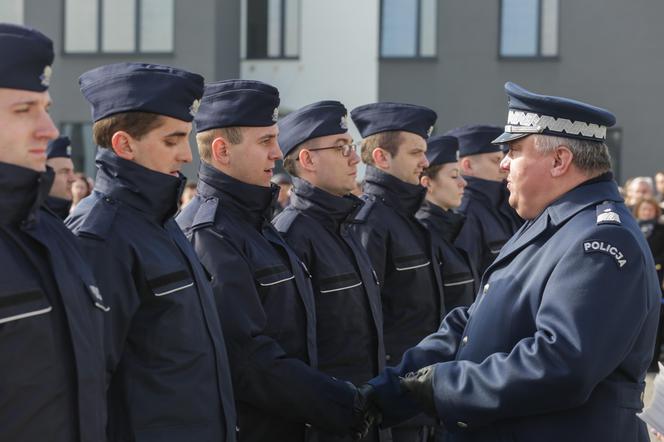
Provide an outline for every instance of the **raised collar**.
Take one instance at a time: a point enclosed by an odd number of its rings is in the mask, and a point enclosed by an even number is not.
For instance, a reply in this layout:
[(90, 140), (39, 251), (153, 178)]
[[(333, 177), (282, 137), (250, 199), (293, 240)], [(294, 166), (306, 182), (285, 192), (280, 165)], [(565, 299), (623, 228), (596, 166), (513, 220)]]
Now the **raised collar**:
[(435, 234), (442, 237), (448, 242), (453, 243), (458, 235), (465, 221), (465, 216), (452, 210), (446, 210), (439, 206), (429, 201), (425, 201), (415, 216), (420, 220), (426, 220), (430, 221), (429, 226)]
[(331, 194), (313, 185), (307, 181), (293, 176), (293, 187), (291, 191), (290, 204), (294, 209), (304, 212), (324, 225), (329, 224), (331, 228), (336, 228), (360, 207), (363, 205), (362, 200), (351, 194), (343, 196), (339, 196)]
[(466, 192), (472, 193), (478, 196), (483, 197), (490, 202), (491, 207), (498, 207), (504, 202), (506, 193), (505, 184), (500, 181), (494, 181), (468, 176), (464, 176), (464, 178), (467, 182)]
[(366, 170), (365, 179), (364, 190), (367, 194), (374, 195), (396, 210), (411, 216), (415, 214), (422, 204), (426, 194), (426, 189), (418, 184), (416, 185), (405, 182), (396, 177), (373, 166), (367, 166)]
[(617, 184), (613, 180), (613, 176), (610, 171), (595, 178), (585, 181), (563, 195), (547, 207), (546, 211), (554, 225), (560, 224), (573, 216), (580, 211), (589, 206), (603, 201), (622, 202), (623, 200), (618, 190)]
[(73, 201), (53, 196), (48, 196), (45, 201), (46, 207), (55, 214), (62, 220), (66, 219), (69, 214), (71, 207)]
[(220, 171), (208, 163), (201, 161), (198, 175), (199, 179), (197, 191), (200, 196), (204, 198), (215, 197), (221, 199), (221, 205), (225, 210), (229, 210), (249, 222), (256, 228), (260, 228), (263, 222), (270, 219), (273, 206), (276, 202), (280, 188), (274, 184), (268, 187), (249, 184), (238, 180)]
[(47, 197), (55, 176), (53, 170), (49, 167), (43, 172), (38, 172), (28, 168), (6, 163), (0, 163), (0, 219), (0, 224), (5, 225), (20, 223), (25, 226), (30, 226), (38, 221), (38, 212)]
[(134, 162), (123, 159), (108, 149), (100, 148), (96, 158), (96, 162), (98, 170), (95, 182), (95, 190), (114, 200), (119, 201), (141, 212), (149, 219), (162, 224), (170, 218), (177, 212), (178, 202), (186, 181), (183, 175), (176, 177), (148, 169)]

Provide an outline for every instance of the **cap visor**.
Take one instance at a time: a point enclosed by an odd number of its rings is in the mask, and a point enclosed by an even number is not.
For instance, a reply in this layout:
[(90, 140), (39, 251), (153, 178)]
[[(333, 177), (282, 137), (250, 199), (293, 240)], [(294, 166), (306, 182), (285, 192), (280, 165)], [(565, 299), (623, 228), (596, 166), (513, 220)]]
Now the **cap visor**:
[(505, 133), (501, 134), (498, 138), (494, 139), (491, 143), (497, 145), (503, 144), (531, 135), (531, 133), (511, 133), (503, 132)]

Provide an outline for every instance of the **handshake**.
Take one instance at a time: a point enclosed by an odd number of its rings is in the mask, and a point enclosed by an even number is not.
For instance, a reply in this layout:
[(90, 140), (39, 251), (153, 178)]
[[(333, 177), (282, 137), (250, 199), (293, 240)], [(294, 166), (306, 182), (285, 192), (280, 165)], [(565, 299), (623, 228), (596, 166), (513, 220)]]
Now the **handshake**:
[[(382, 415), (381, 410), (386, 404), (380, 404), (374, 387), (369, 382), (357, 387), (353, 408), (353, 416), (351, 426), (352, 436), (354, 440), (360, 440), (366, 437), (372, 426), (380, 424), (382, 420)], [(413, 400), (418, 404), (422, 411), (432, 416), (436, 416), (433, 394), (433, 366), (427, 366), (415, 372), (408, 373), (406, 376), (399, 378), (399, 383), (402, 390)]]

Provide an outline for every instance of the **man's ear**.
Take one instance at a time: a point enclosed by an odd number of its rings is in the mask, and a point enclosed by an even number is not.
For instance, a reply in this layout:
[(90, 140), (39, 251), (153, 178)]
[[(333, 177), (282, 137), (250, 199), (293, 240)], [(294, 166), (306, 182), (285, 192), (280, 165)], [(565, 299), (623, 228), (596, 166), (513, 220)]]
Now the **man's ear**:
[(551, 177), (558, 177), (564, 175), (568, 171), (572, 164), (573, 158), (573, 154), (567, 146), (563, 145), (559, 145), (553, 152), (552, 158)]
[(462, 157), (459, 161), (458, 165), (459, 164), (461, 171), (462, 175), (467, 175), (472, 176), (473, 169), (472, 166), (472, 160), (468, 157)]
[(305, 148), (300, 150), (298, 154), (298, 158), (299, 164), (302, 169), (306, 171), (316, 171), (317, 168), (311, 151)]
[(230, 164), (230, 152), (229, 147), (230, 145), (226, 139), (222, 136), (217, 136), (219, 137), (214, 138), (211, 144), (211, 154), (213, 161), (223, 165), (227, 165)]
[(380, 147), (376, 147), (372, 152), (371, 156), (376, 167), (386, 170), (390, 170), (392, 156), (389, 152), (384, 149)]
[(132, 147), (132, 144), (134, 140), (127, 132), (123, 131), (118, 131), (113, 134), (111, 141), (111, 147), (116, 155), (123, 159), (130, 160), (134, 160), (135, 156), (135, 153)]
[(424, 175), (420, 177), (420, 185), (428, 189), (430, 188), (431, 184), (431, 178), (428, 176)]

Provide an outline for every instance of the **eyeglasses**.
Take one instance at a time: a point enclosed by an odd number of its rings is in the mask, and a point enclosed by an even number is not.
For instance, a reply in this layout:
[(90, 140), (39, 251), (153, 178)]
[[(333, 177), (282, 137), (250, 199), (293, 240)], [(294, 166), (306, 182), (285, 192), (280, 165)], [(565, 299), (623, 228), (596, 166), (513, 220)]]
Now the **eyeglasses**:
[(306, 150), (312, 151), (316, 151), (334, 149), (340, 150), (343, 157), (349, 157), (352, 152), (356, 152), (360, 144), (354, 143), (347, 144), (334, 146), (308, 149)]

